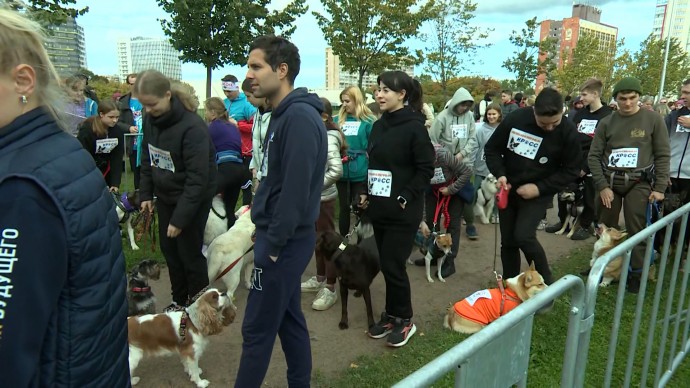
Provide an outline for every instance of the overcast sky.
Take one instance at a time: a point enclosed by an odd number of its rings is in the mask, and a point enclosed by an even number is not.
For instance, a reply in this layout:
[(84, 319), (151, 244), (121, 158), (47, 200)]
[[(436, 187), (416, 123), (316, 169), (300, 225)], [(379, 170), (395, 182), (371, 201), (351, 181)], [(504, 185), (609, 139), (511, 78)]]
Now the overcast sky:
[[(155, 0), (121, 0), (115, 1), (77, 0), (78, 6), (89, 5), (90, 11), (76, 20), (85, 30), (87, 62), (88, 68), (96, 74), (109, 75), (117, 74), (116, 42), (119, 37), (132, 37), (136, 36), (157, 37), (164, 36), (158, 19), (167, 16), (157, 5)], [(489, 38), (493, 46), (478, 53), (484, 64), (474, 66), (470, 71), (471, 75), (489, 76), (497, 79), (511, 78), (511, 74), (501, 67), (502, 62), (511, 55), (514, 49), (508, 39), (512, 30), (522, 29), (525, 21), (535, 16), (540, 20), (549, 19), (559, 20), (571, 16), (572, 0), (480, 0), (474, 23), (482, 27), (490, 27), (495, 29)], [(598, 5), (602, 10), (601, 22), (618, 27), (620, 37), (625, 37), (627, 49), (637, 50), (640, 44), (651, 32), (656, 4), (656, 0), (589, 0), (578, 2)], [(319, 0), (306, 0), (310, 11), (297, 20), (297, 28), (291, 40), (299, 47), (302, 62), (301, 71), (297, 79), (297, 85), (318, 88), (325, 86), (325, 53), (326, 43), (311, 11), (323, 12), (323, 8)], [(186, 63), (182, 65), (183, 80), (197, 84), (203, 84), (206, 73), (201, 65)], [(229, 72), (243, 79), (246, 68), (233, 66), (214, 70), (214, 82)], [(414, 48), (423, 48), (423, 43), (413, 40), (407, 43)], [(288, 0), (274, 0), (272, 5), (279, 7)], [(424, 25), (420, 32), (430, 32), (429, 26)], [(417, 66), (416, 73), (421, 74), (423, 69)]]

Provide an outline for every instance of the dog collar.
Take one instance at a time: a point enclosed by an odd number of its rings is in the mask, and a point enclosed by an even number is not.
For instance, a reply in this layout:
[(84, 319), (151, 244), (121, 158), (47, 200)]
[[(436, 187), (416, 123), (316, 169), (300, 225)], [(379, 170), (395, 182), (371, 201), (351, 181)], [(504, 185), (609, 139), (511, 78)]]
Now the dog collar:
[(133, 212), (137, 210), (131, 205), (131, 204), (129, 201), (126, 193), (125, 193), (121, 195), (120, 201), (122, 204), (126, 212)]
[(132, 287), (131, 290), (133, 292), (139, 293), (150, 292), (151, 290), (150, 286), (146, 286), (148, 287)]
[(180, 343), (182, 343), (185, 341), (187, 329), (187, 321), (189, 317), (186, 309), (185, 309), (182, 314), (178, 331), (180, 338)]

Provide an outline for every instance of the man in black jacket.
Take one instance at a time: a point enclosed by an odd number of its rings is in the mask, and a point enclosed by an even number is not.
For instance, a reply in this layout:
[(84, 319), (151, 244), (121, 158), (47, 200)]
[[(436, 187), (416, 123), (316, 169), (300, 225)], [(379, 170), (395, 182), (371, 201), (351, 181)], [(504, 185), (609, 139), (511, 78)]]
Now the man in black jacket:
[(534, 107), (521, 108), (503, 120), (485, 146), (486, 163), (491, 173), (498, 178), (498, 185), (510, 191), (507, 209), (499, 210), (501, 235), (501, 255), (504, 278), (516, 277), (520, 272), (520, 250), (524, 253), (528, 263), (534, 262), (537, 270), (549, 285), (553, 280), (544, 249), (536, 238), (536, 229), (554, 194), (576, 179), (581, 171), (582, 157), (579, 147), (571, 146), (578, 142), (575, 126), (570, 120), (564, 120), (562, 112), (563, 100), (559, 92), (551, 88), (545, 88), (537, 97)]
[(316, 240), (315, 223), (318, 218), (327, 151), (326, 129), (320, 115), (324, 105), (315, 94), (309, 94), (305, 88), (294, 89), (294, 81), (299, 72), (300, 60), (298, 49), (286, 39), (273, 36), (264, 36), (256, 39), (250, 46), (247, 77), (251, 81), (253, 97), (268, 99), (274, 107), (269, 128), (264, 141), (264, 154), (260, 162), (261, 182), (255, 195), (251, 218), (256, 226), (256, 238), (254, 252), (254, 271), (242, 328), (243, 341), (242, 354), (235, 387), (261, 387), (268, 367), (276, 336), (280, 336), (288, 367), (288, 386), (309, 387), (311, 378), (311, 355), (309, 334), (301, 307), (301, 276), (311, 259)]

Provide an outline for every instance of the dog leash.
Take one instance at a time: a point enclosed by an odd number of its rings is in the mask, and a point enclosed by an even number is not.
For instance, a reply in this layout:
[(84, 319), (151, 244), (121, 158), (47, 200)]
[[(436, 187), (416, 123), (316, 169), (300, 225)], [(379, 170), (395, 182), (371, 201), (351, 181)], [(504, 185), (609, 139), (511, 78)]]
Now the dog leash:
[(229, 265), (218, 275), (215, 277), (214, 282), (220, 279), (221, 278), (236, 266), (241, 259), (248, 253), (252, 251), (254, 249), (254, 245), (252, 243), (252, 246), (240, 256)]
[(437, 232), (437, 226), (442, 208), (445, 218), (444, 222), (444, 226), (447, 230), (450, 222), (450, 216), (448, 210), (448, 205), (450, 200), (450, 196), (442, 196), (439, 190), (434, 189), (433, 192), (437, 199), (433, 222), (433, 232)]

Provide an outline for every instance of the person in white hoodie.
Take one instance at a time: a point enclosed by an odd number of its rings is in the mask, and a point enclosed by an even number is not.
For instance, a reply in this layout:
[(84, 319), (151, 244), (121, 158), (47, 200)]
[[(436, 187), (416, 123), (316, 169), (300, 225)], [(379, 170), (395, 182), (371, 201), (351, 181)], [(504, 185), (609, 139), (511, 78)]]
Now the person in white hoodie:
[(271, 116), (271, 107), (267, 99), (254, 97), (249, 83), (243, 81), (243, 91), (250, 104), (257, 108), (253, 119), (252, 136), (252, 158), (249, 167), (255, 181), (253, 187), (255, 191), (258, 189), (258, 182), (261, 178), (260, 165), (264, 151), (264, 144)]
[[(443, 145), (453, 153), (458, 160), (473, 168), (478, 147), (473, 109), (474, 97), (464, 88), (459, 88), (455, 93), (445, 109), (437, 117), (430, 128), (430, 136), (432, 141)], [(466, 223), (466, 235), (473, 240), (479, 238), (474, 223), (474, 211), (473, 206), (464, 206), (463, 217)], [(470, 181), (475, 181), (473, 176)]]

